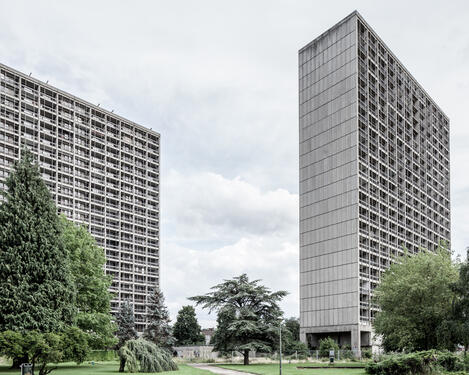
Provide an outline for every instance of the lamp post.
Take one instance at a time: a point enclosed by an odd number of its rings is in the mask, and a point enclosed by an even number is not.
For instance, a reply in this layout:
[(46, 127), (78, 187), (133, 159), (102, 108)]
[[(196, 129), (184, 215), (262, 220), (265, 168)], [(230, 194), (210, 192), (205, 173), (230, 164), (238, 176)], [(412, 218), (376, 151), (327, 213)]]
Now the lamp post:
[(281, 330), (282, 320), (280, 320), (279, 325), (279, 375), (282, 375), (282, 332)]

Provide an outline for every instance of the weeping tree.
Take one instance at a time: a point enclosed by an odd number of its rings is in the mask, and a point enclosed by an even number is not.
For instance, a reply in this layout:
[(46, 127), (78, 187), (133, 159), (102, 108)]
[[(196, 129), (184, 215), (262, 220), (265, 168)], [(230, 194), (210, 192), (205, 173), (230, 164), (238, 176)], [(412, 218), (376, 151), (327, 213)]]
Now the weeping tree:
[(260, 280), (249, 281), (247, 274), (242, 275), (212, 287), (212, 292), (199, 296), (188, 298), (203, 307), (218, 313), (218, 325), (214, 340), (215, 350), (225, 351), (236, 350), (242, 351), (245, 365), (249, 364), (249, 351), (270, 351), (277, 346), (278, 338), (278, 329), (283, 313), (279, 306), (279, 302), (287, 295), (286, 291), (271, 292), (269, 288), (259, 284)]
[(168, 371), (175, 371), (179, 369), (176, 364), (172, 359), (171, 354), (165, 349), (159, 347), (153, 343), (142, 338), (127, 341), (123, 347), (122, 346), (119, 352), (120, 359), (125, 363), (126, 370), (131, 373), (140, 372), (150, 373)]

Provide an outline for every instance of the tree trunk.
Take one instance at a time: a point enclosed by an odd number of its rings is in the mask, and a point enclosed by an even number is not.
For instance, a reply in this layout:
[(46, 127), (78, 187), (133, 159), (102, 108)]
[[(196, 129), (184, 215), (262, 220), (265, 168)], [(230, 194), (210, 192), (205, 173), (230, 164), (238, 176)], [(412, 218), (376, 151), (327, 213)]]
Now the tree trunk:
[(13, 358), (13, 363), (11, 367), (11, 369), (19, 369), (21, 364), (24, 363), (29, 363), (29, 359), (27, 354), (20, 357), (17, 357)]
[(120, 362), (119, 372), (124, 372), (125, 370), (125, 368), (126, 360), (122, 358), (121, 357)]
[(249, 365), (249, 349), (244, 349), (243, 355), (244, 359), (244, 365)]

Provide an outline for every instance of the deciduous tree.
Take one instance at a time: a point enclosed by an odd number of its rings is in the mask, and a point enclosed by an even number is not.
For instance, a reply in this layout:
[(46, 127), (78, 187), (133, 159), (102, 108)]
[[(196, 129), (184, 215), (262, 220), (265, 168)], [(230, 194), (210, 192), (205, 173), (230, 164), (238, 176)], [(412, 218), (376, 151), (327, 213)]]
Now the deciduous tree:
[(114, 334), (116, 328), (112, 321), (110, 313), (110, 301), (113, 295), (108, 291), (111, 284), (111, 278), (105, 274), (104, 267), (106, 261), (104, 250), (97, 245), (94, 238), (83, 225), (78, 225), (62, 217), (62, 236), (70, 261), (70, 267), (77, 294), (76, 299), (76, 307), (77, 311), (76, 324), (79, 328), (88, 333), (91, 349), (103, 349), (114, 346), (116, 342)]
[(450, 287), (458, 278), (457, 269), (453, 263), (449, 252), (442, 248), (435, 253), (423, 251), (411, 256), (404, 255), (383, 274), (380, 284), (375, 291), (375, 300), (380, 309), (374, 322), (374, 327), (376, 334), (381, 335), (385, 350), (399, 351), (403, 350), (408, 351), (427, 350), (444, 346), (444, 342), (439, 341), (437, 332), (444, 319), (451, 313), (451, 303), (454, 293)]

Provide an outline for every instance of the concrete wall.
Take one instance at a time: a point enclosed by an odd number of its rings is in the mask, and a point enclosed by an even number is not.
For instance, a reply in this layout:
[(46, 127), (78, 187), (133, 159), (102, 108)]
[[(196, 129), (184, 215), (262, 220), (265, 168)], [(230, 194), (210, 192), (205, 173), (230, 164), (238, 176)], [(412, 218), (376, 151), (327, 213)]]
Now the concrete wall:
[(218, 352), (213, 352), (213, 346), (208, 345), (204, 346), (188, 346), (174, 347), (173, 352), (176, 353), (178, 358), (191, 359), (214, 359), (218, 358)]
[(299, 129), (300, 139), (300, 320), (302, 341), (306, 341), (306, 333), (335, 332), (351, 332), (352, 347), (359, 346), (358, 322), (359, 318), (358, 251), (357, 225), (358, 221), (357, 105), (356, 16), (352, 15), (299, 51), (300, 124)]

